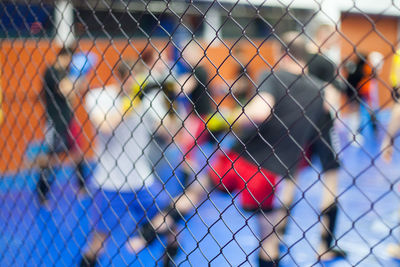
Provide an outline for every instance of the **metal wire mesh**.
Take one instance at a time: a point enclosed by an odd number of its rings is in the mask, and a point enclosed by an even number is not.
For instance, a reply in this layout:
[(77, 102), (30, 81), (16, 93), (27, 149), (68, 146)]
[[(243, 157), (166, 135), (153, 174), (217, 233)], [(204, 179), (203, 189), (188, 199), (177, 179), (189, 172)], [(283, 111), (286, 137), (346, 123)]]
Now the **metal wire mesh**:
[(397, 137), (400, 119), (398, 84), (400, 77), (400, 55), (398, 50), (400, 10), (397, 1), (258, 1), (212, 0), (194, 1), (137, 0), (29, 1), (0, 1), (0, 74), (2, 94), (0, 98), (0, 173), (0, 266), (326, 266), (397, 266), (400, 255), (398, 216), (399, 147)]

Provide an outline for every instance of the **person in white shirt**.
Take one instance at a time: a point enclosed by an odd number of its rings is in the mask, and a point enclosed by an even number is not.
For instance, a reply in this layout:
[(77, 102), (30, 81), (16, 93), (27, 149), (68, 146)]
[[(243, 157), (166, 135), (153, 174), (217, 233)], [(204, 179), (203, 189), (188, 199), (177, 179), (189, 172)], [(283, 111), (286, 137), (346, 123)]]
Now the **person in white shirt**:
[[(94, 198), (95, 209), (99, 215), (90, 243), (83, 256), (80, 266), (95, 266), (98, 258), (101, 254), (104, 243), (112, 230), (120, 226), (130, 233), (157, 213), (158, 209), (156, 202), (156, 197), (161, 197), (162, 186), (154, 178), (148, 152), (149, 144), (151, 140), (150, 122), (143, 123), (146, 119), (140, 101), (135, 101), (136, 95), (132, 95), (130, 91), (134, 81), (131, 64), (122, 61), (117, 68), (117, 84), (90, 90), (85, 99), (85, 105), (90, 119), (97, 131), (97, 137), (95, 151), (95, 155), (98, 161), (97, 166), (93, 174), (93, 186), (96, 191)], [(127, 102), (132, 103), (127, 106)]]

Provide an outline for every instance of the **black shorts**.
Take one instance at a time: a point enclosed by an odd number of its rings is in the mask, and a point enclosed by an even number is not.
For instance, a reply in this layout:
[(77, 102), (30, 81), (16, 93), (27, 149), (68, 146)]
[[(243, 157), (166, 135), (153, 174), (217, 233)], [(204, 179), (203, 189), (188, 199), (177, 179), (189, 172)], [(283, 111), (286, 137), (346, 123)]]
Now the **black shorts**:
[(323, 126), (319, 130), (321, 134), (318, 138), (313, 141), (309, 146), (309, 151), (311, 157), (315, 155), (319, 158), (321, 163), (323, 172), (340, 168), (340, 163), (338, 159), (337, 152), (339, 149), (339, 138), (335, 130), (334, 125), (334, 120), (330, 113), (326, 112), (323, 118), (324, 123), (320, 124)]
[(47, 122), (47, 127), (45, 135), (45, 145), (48, 149), (47, 150), (49, 154), (56, 154), (66, 152), (70, 152), (76, 150), (81, 147), (81, 140), (82, 136), (81, 131), (81, 127), (78, 122), (74, 119), (72, 119), (69, 124), (65, 131), (62, 132), (57, 130), (53, 123), (49, 119)]
[(400, 103), (400, 87), (393, 87), (392, 93), (392, 97), (395, 102)]

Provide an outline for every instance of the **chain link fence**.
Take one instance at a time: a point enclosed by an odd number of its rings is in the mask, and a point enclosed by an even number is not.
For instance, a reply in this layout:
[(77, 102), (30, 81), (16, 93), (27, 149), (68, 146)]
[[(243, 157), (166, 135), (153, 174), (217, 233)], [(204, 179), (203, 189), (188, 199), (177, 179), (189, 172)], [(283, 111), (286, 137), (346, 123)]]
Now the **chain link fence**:
[(137, 0), (30, 1), (0, 1), (0, 76), (1, 84), (0, 111), (0, 266), (398, 266), (400, 258), (398, 205), (399, 199), (400, 156), (397, 135), (400, 125), (398, 82), (400, 78), (400, 55), (398, 51), (400, 7), (398, 1), (317, 1), (201, 0), (195, 1)]

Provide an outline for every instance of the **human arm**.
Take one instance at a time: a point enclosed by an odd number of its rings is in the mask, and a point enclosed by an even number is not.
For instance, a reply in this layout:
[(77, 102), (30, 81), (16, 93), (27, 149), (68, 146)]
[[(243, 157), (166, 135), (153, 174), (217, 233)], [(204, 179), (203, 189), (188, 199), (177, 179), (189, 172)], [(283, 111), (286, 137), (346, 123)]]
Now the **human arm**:
[(275, 103), (275, 99), (271, 94), (263, 92), (254, 96), (245, 106), (227, 110), (221, 109), (216, 113), (211, 115), (207, 120), (207, 128), (212, 131), (217, 131), (226, 130), (230, 128), (241, 128), (247, 125), (256, 124), (260, 124), (269, 118), (272, 112), (272, 109)]
[(265, 92), (260, 92), (253, 97), (246, 105), (240, 108), (236, 108), (232, 113), (231, 117), (234, 121), (235, 126), (240, 126), (247, 125), (253, 123), (259, 124), (263, 122), (268, 119), (272, 112), (273, 107), (275, 104), (275, 99), (273, 95), (269, 93)]
[(176, 83), (174, 88), (177, 94), (181, 93), (182, 92), (186, 94), (190, 94), (193, 91), (197, 84), (197, 81), (195, 77), (191, 74), (185, 74), (183, 75), (177, 79), (178, 82)]
[(286, 88), (278, 81), (276, 76), (270, 73), (265, 73), (260, 79), (260, 83), (257, 92), (251, 96), (245, 105), (236, 109), (232, 112), (233, 118), (238, 118), (235, 123), (235, 124), (239, 126), (253, 124), (253, 123), (258, 124), (262, 123), (269, 118), (272, 112), (275, 105), (277, 99), (281, 99), (282, 95), (286, 92)]
[(168, 140), (172, 138), (180, 130), (182, 126), (182, 122), (178, 118), (175, 113), (175, 111), (170, 109), (169, 105), (169, 101), (170, 101), (163, 91), (152, 90), (144, 95), (141, 103), (141, 107), (143, 111), (143, 121), (148, 124), (148, 128), (160, 135), (164, 136)]
[(105, 134), (109, 134), (120, 124), (123, 119), (124, 114), (122, 108), (121, 102), (117, 95), (116, 91), (112, 90), (94, 89), (88, 93), (85, 99), (85, 107), (88, 113), (90, 119), (95, 128), (100, 132)]
[(176, 93), (184, 92), (186, 95), (190, 95), (196, 88), (199, 84), (204, 87), (207, 86), (208, 81), (208, 77), (206, 71), (203, 67), (197, 67), (190, 73), (185, 74), (178, 78), (178, 81), (177, 86), (175, 86)]
[(395, 103), (394, 107), (393, 107), (390, 121), (388, 126), (387, 131), (381, 146), (382, 154), (383, 157), (385, 161), (390, 162), (392, 158), (393, 152), (394, 138), (396, 134), (400, 129), (400, 103)]
[(73, 80), (68, 77), (64, 77), (59, 83), (59, 84), (58, 88), (60, 93), (71, 102), (72, 102), (83, 96), (87, 93), (89, 84), (85, 77)]
[(71, 100), (75, 99), (74, 84), (68, 77), (64, 77), (59, 83), (58, 87), (59, 91), (63, 96), (69, 100)]
[(69, 100), (73, 100), (75, 96), (73, 95), (74, 91), (74, 84), (68, 77), (66, 72), (62, 70), (58, 69), (54, 67), (49, 67), (46, 71), (44, 75), (44, 88), (46, 95), (48, 95), (50, 99), (55, 98), (60, 98)]
[(341, 93), (336, 87), (331, 84), (328, 84), (325, 89), (324, 96), (324, 108), (332, 114), (336, 114), (336, 113), (339, 109), (340, 105)]

